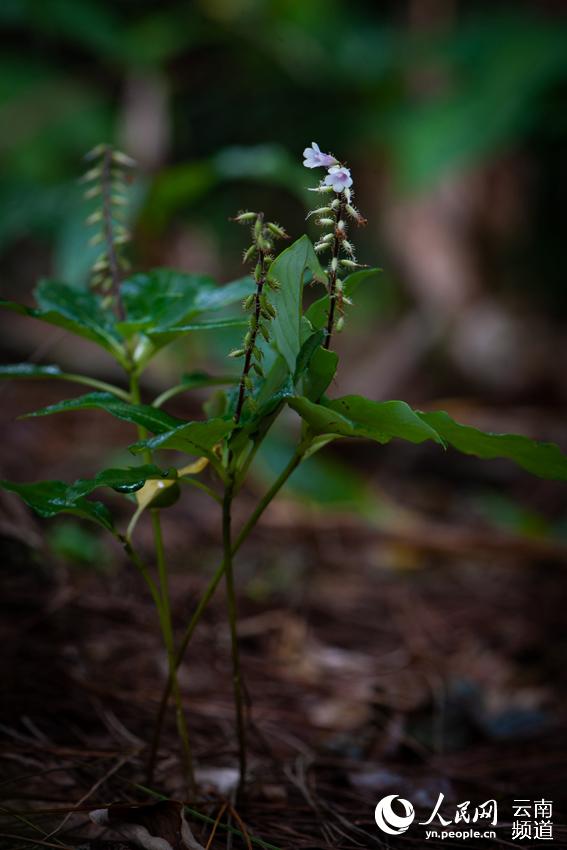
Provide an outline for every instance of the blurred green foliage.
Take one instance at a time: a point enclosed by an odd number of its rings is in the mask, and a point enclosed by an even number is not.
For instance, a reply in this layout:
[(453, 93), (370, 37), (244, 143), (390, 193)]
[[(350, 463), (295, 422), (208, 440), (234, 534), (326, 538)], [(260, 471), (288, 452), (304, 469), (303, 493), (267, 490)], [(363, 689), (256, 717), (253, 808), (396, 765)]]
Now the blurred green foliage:
[(72, 566), (89, 567), (101, 572), (107, 571), (113, 562), (113, 558), (100, 535), (94, 533), (88, 529), (76, 523), (70, 522), (61, 522), (50, 527), (48, 533), (48, 543), (54, 554), (64, 562)]
[(3, 48), (0, 64), (0, 118), (2, 122), (0, 192), (0, 252), (26, 237), (48, 243), (53, 252), (52, 271), (74, 283), (84, 283), (88, 262), (77, 258), (77, 247), (86, 244), (76, 211), (78, 162), (83, 153), (101, 140), (123, 142), (129, 93), (135, 81), (158, 87), (163, 103), (154, 118), (163, 124), (163, 144), (148, 170), (158, 176), (140, 182), (138, 191), (144, 245), (160, 238), (177, 217), (213, 226), (231, 250), (236, 242), (224, 229), (225, 217), (245, 201), (263, 200), (262, 183), (280, 192), (279, 210), (299, 227), (307, 175), (301, 172), (299, 153), (314, 138), (348, 159), (364, 163), (369, 181), (379, 169), (386, 169), (398, 191), (426, 190), (449, 170), (466, 167), (521, 144), (552, 152), (567, 134), (562, 99), (567, 73), (567, 24), (563, 15), (533, 2), (447, 3), (449, 20), (411, 22), (417, 3), (334, 0), (168, 0), (3, 0), (0, 8)]

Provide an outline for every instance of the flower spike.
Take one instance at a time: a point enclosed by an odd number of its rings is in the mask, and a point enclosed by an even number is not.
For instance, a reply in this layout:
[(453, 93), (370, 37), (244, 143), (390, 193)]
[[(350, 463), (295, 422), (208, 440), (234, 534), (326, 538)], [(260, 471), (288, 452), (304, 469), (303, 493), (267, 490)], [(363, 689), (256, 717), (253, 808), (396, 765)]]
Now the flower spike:
[(244, 262), (254, 261), (253, 277), (255, 282), (255, 291), (246, 297), (243, 302), (243, 309), (250, 314), (247, 331), (241, 347), (232, 351), (228, 357), (244, 359), (234, 417), (236, 424), (240, 421), (245, 401), (251, 406), (254, 402), (253, 398), (254, 384), (251, 376), (251, 372), (262, 378), (264, 374), (262, 366), (263, 352), (258, 346), (258, 334), (268, 343), (270, 339), (269, 324), (276, 316), (276, 311), (269, 299), (269, 290), (277, 291), (279, 283), (267, 275), (273, 259), (272, 251), (276, 240), (289, 238), (283, 227), (275, 222), (265, 222), (263, 213), (241, 212), (231, 220), (241, 224), (251, 224), (252, 243), (244, 252)]
[(130, 241), (130, 234), (123, 224), (121, 208), (127, 206), (128, 201), (122, 193), (129, 178), (127, 171), (137, 165), (132, 158), (108, 145), (100, 143), (84, 157), (89, 163), (89, 168), (80, 181), (90, 184), (84, 194), (85, 200), (100, 199), (96, 208), (86, 219), (87, 226), (98, 226), (96, 231), (89, 241), (90, 246), (101, 245), (102, 249), (91, 269), (91, 287), (104, 295), (103, 307), (115, 306), (120, 318), (124, 317), (119, 295), (121, 273), (129, 268), (128, 262), (122, 253), (121, 247)]
[(329, 306), (324, 347), (329, 350), (333, 332), (340, 332), (344, 325), (344, 307), (351, 303), (344, 294), (342, 281), (338, 277), (340, 267), (350, 270), (366, 267), (356, 262), (354, 246), (348, 238), (348, 222), (349, 218), (355, 221), (358, 226), (366, 225), (366, 220), (353, 205), (353, 180), (350, 169), (330, 155), (322, 153), (315, 142), (311, 147), (304, 150), (304, 165), (309, 168), (322, 166), (327, 168), (327, 173), (315, 188), (310, 186), (310, 190), (320, 194), (334, 193), (335, 197), (327, 202), (326, 206), (317, 208), (308, 213), (307, 217), (316, 216), (315, 223), (325, 231), (314, 245), (314, 249), (317, 255), (329, 250), (331, 254), (328, 266), (328, 282)]

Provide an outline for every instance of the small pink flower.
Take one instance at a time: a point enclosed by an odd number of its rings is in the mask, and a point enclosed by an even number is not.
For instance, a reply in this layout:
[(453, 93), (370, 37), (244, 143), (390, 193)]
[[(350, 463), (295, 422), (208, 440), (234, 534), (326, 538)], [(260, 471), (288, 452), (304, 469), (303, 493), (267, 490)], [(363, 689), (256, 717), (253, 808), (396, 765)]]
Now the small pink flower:
[(337, 159), (331, 155), (321, 152), (317, 143), (312, 142), (312, 146), (305, 149), (303, 153), (304, 159), (303, 165), (308, 168), (324, 167), (328, 168), (337, 165)]
[(325, 185), (331, 186), (336, 193), (339, 193), (351, 187), (353, 183), (350, 170), (344, 166), (335, 165), (328, 169), (330, 170), (324, 181)]

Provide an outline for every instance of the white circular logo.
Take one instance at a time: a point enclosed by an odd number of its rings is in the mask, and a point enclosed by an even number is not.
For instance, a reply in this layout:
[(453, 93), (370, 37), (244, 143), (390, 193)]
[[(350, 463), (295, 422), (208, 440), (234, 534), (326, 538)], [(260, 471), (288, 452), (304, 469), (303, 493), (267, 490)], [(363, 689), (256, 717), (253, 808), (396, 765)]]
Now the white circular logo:
[[(394, 794), (386, 796), (379, 801), (375, 810), (375, 820), (378, 827), (384, 832), (391, 835), (400, 835), (408, 829), (415, 817), (414, 807), (410, 802)], [(394, 800), (398, 800), (405, 812), (404, 816), (398, 815), (393, 811), (392, 804)]]

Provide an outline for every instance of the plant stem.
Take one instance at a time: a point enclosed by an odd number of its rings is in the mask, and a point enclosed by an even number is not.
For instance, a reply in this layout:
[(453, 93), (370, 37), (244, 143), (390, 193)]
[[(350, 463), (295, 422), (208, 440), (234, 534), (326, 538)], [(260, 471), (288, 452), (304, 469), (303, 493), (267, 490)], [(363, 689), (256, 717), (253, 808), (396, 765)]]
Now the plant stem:
[(329, 351), (334, 327), (337, 297), (336, 294), (336, 284), (338, 271), (338, 263), (340, 251), (341, 241), (339, 237), (338, 222), (344, 220), (345, 210), (345, 200), (342, 192), (339, 201), (339, 207), (335, 214), (335, 233), (332, 250), (332, 264), (337, 265), (337, 269), (332, 267), (329, 273), (329, 310), (328, 314), (325, 339), (322, 346)]
[(84, 375), (72, 373), (53, 374), (53, 378), (89, 386), (104, 392), (108, 392), (126, 401), (130, 401), (130, 396), (128, 392), (112, 384)]
[[(231, 549), (232, 558), (234, 557), (255, 526), (265, 510), (301, 462), (306, 447), (300, 445), (276, 480), (258, 503), (256, 507), (236, 537)], [(225, 558), (217, 568), (199, 601), (184, 634), (177, 652), (176, 667), (181, 664), (196, 627), (214, 594), (225, 572)], [(148, 783), (152, 779), (159, 742), (168, 701), (172, 691), (172, 678), (169, 677), (163, 692), (158, 711), (148, 763)]]
[(152, 509), (151, 516), (157, 560), (162, 612), (162, 631), (168, 659), (168, 671), (172, 681), (172, 687), (176, 710), (176, 722), (178, 734), (182, 744), (184, 765), (189, 793), (194, 793), (195, 786), (192, 751), (189, 736), (177, 674), (176, 654), (175, 647), (171, 612), (168, 573), (164, 549), (160, 515), (158, 510)]
[[(158, 613), (163, 639), (168, 657), (168, 677), (167, 681), (169, 690), (168, 696), (173, 691), (176, 709), (176, 723), (183, 750), (186, 775), (189, 791), (193, 792), (195, 786), (192, 753), (179, 685), (177, 672), (179, 665), (175, 648), (169, 591), (168, 575), (159, 510), (153, 509), (151, 513), (154, 542), (158, 569), (159, 587), (159, 593), (154, 598)], [(133, 404), (140, 404), (140, 395), (139, 378), (136, 372), (130, 372), (130, 399)], [(146, 429), (138, 425), (138, 436), (141, 441), (147, 437)], [(148, 450), (143, 454), (145, 462), (152, 463), (152, 453)], [(156, 751), (152, 751), (152, 757), (155, 762)], [(132, 547), (128, 544), (132, 552)]]
[(159, 590), (148, 569), (128, 539), (122, 538), (122, 542), (126, 553), (132, 562), (136, 567), (142, 576), (148, 587), (159, 615), (161, 607), (161, 599)]
[(230, 480), (226, 488), (223, 502), (222, 521), (223, 557), (227, 594), (227, 605), (231, 642), (232, 671), (238, 744), (239, 774), (239, 793), (243, 790), (246, 778), (247, 757), (246, 748), (246, 733), (239, 647), (238, 643), (237, 622), (238, 618), (234, 579), (232, 543), (232, 527), (231, 512), (234, 482)]
[(186, 383), (181, 383), (166, 390), (156, 397), (150, 404), (154, 407), (159, 408), (167, 401), (177, 395), (196, 389), (200, 389), (207, 386), (218, 386), (233, 385), (239, 380), (238, 376), (231, 375), (211, 377), (205, 383), (194, 385)]

